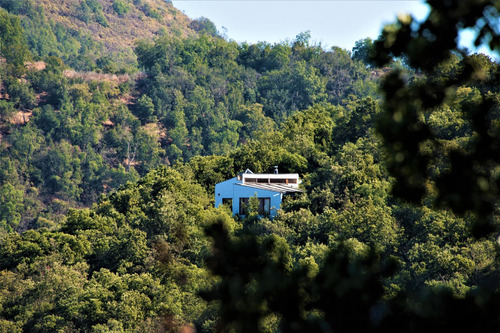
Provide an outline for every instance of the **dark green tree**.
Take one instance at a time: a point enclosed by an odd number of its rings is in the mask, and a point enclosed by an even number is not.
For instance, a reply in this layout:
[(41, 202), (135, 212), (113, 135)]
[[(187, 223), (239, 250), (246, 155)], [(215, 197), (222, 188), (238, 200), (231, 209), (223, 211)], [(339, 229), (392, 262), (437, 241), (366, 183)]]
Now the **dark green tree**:
[(0, 8), (0, 55), (5, 58), (7, 62), (17, 67), (24, 67), (24, 62), (30, 59), (31, 55), (29, 51), (25, 35), (19, 17), (10, 14), (4, 9)]
[(359, 40), (355, 42), (355, 45), (352, 50), (352, 58), (353, 60), (357, 60), (362, 62), (366, 65), (370, 65), (369, 61), (370, 62), (374, 55), (375, 50), (373, 44), (373, 40), (370, 38), (364, 38), (366, 39)]
[(23, 211), (23, 207), (24, 193), (23, 188), (15, 187), (9, 183), (4, 183), (0, 185), (0, 229), (10, 231), (14, 231), (19, 224), (21, 220), (21, 212)]
[[(398, 70), (392, 72), (382, 81), (382, 88), (385, 95), (384, 104), (385, 112), (379, 123), (378, 128), (383, 137), (387, 151), (389, 170), (396, 179), (394, 194), (417, 203), (429, 193), (428, 181), (432, 179), (436, 192), (435, 201), (437, 205), (450, 208), (458, 213), (475, 212), (479, 217), (476, 227), (477, 235), (487, 233), (495, 228), (488, 217), (495, 209), (499, 196), (498, 178), (494, 170), (499, 163), (496, 157), (499, 138), (494, 119), (498, 109), (497, 88), (481, 92), (478, 97), (467, 101), (463, 106), (462, 111), (475, 136), (466, 149), (456, 148), (447, 153), (447, 169), (434, 179), (428, 172), (432, 160), (426, 151), (421, 149), (423, 143), (440, 148), (439, 134), (431, 131), (424, 119), (453, 102), (458, 87), (471, 85), (490, 80), (489, 68), (495, 67), (498, 73), (498, 65), (475, 60), (477, 57), (464, 56), (460, 70), (440, 80), (420, 80), (412, 84), (406, 82)], [(427, 19), (417, 24), (411, 16), (401, 16), (396, 23), (385, 28), (380, 39), (375, 44), (377, 54), (374, 58), (381, 66), (395, 57), (406, 56), (409, 65), (432, 77), (433, 71), (446, 65), (455, 52), (461, 54), (456, 43), (460, 29), (473, 28), (477, 31), (475, 45), (484, 43), (498, 52), (500, 44), (498, 25), (500, 7), (496, 1), (471, 0), (458, 2), (430, 1), (431, 11)]]
[(191, 21), (190, 26), (192, 29), (199, 33), (206, 34), (210, 35), (214, 37), (218, 37), (219, 35), (216, 25), (206, 17), (201, 17)]

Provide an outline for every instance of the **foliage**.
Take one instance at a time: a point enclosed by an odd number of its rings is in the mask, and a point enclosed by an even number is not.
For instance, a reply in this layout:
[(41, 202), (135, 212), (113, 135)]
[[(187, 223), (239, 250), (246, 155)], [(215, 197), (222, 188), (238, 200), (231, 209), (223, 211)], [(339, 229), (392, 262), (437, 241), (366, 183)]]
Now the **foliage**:
[(353, 51), (352, 57), (354, 60), (358, 60), (361, 61), (367, 65), (370, 65), (371, 58), (374, 56), (374, 52), (375, 52), (373, 45), (373, 40), (370, 38), (366, 38), (361, 40), (356, 41)]
[(216, 37), (217, 36), (219, 36), (219, 34), (216, 27), (214, 23), (207, 18), (205, 17), (201, 17), (199, 18), (194, 20), (190, 23), (190, 27), (194, 30), (199, 33), (206, 34)]
[[(168, 130), (171, 146), (166, 152), (170, 160), (188, 159), (193, 156), (228, 153), (240, 143), (248, 140), (259, 132), (268, 132), (295, 112), (329, 100), (345, 104), (349, 93), (356, 90), (355, 84), (361, 86), (370, 81), (365, 68), (356, 63), (340, 49), (324, 50), (319, 45), (309, 45), (309, 35), (299, 35), (293, 45), (282, 43), (271, 46), (267, 44), (239, 45), (205, 33), (199, 37), (183, 40), (167, 36), (160, 37), (153, 43), (142, 41), (137, 43), (136, 52), (139, 64), (149, 74), (140, 83), (140, 90), (147, 93), (155, 107), (145, 107), (142, 100), (137, 110), (143, 121), (159, 120)], [(339, 86), (339, 70), (346, 80)], [(338, 70), (332, 73), (329, 69), (334, 63)]]
[(114, 0), (112, 6), (114, 10), (119, 16), (123, 16), (129, 12), (130, 8), (130, 7), (126, 1), (118, 0)]
[(23, 196), (24, 194), (22, 190), (16, 188), (9, 183), (5, 183), (0, 189), (0, 223), (3, 229), (8, 231), (12, 231), (19, 223), (21, 219), (21, 214), (23, 206)]
[(16, 110), (12, 103), (4, 100), (0, 100), (0, 119), (4, 122), (8, 122), (12, 117), (16, 111)]
[[(479, 235), (493, 230), (494, 224), (487, 218), (494, 210), (498, 198), (496, 149), (498, 138), (495, 122), (498, 106), (498, 80), (491, 76), (493, 72), (498, 73), (498, 63), (493, 63), (479, 55), (466, 55), (458, 63), (453, 61), (453, 53), (458, 48), (455, 43), (459, 28), (478, 27), (475, 45), (488, 41), (491, 50), (499, 48), (497, 23), (499, 15), (498, 3), (486, 1), (466, 1), (458, 3), (448, 3), (435, 1), (427, 20), (417, 25), (410, 16), (399, 17), (398, 22), (385, 28), (381, 40), (376, 43), (377, 53), (376, 60), (381, 64), (385, 63), (389, 55), (406, 55), (409, 64), (427, 74), (428, 78), (409, 84), (405, 82), (398, 71), (394, 71), (385, 78), (382, 85), (385, 95), (385, 114), (379, 124), (379, 129), (384, 137), (389, 156), (389, 170), (397, 179), (393, 192), (416, 203), (429, 193), (425, 185), (432, 180), (437, 195), (433, 195), (437, 205), (450, 208), (459, 214), (474, 210), (479, 217), (476, 227)], [(432, 130), (421, 117), (436, 117), (435, 112), (447, 107), (460, 109), (472, 132), (467, 144), (446, 150), (446, 170), (438, 175), (430, 175), (428, 171), (433, 160), (425, 150), (419, 149), (423, 144), (442, 149), (440, 133)], [(469, 88), (477, 93), (464, 104), (460, 103), (460, 93)], [(440, 77), (432, 75), (435, 67), (448, 74)]]
[(21, 27), (21, 23), (19, 17), (10, 14), (2, 8), (0, 8), (0, 55), (9, 63), (15, 66), (20, 67), (24, 65), (24, 62), (30, 58), (30, 53), (27, 46), (26, 38)]
[[(93, 209), (73, 210), (69, 212), (65, 223), (56, 231), (41, 230), (3, 236), (1, 244), (0, 278), (2, 291), (0, 314), (3, 320), (16, 327), (31, 331), (71, 328), (84, 331), (93, 330), (98, 328), (118, 326), (126, 330), (140, 330), (154, 322), (157, 327), (181, 326), (185, 322), (195, 322), (204, 316), (208, 319), (212, 316), (206, 304), (197, 297), (195, 291), (211, 281), (204, 269), (198, 266), (209, 243), (201, 237), (204, 217), (203, 212), (208, 200), (199, 186), (172, 169), (162, 168), (152, 173), (135, 185), (131, 185), (102, 201)], [(213, 208), (207, 213), (224, 218), (224, 212), (215, 212)], [(32, 295), (28, 301), (25, 297), (28, 293)], [(26, 282), (19, 285), (16, 280)]]
[[(482, 55), (446, 54), (446, 60), (430, 64), (432, 56), (415, 60), (416, 45), (434, 45), (428, 33), (455, 30), (438, 2), (432, 2), (431, 18), (420, 26), (402, 19), (375, 41), (364, 39), (352, 51), (312, 44), (310, 32), (300, 33), (294, 40), (280, 43), (239, 44), (218, 37), (214, 24), (203, 18), (189, 22), (200, 35), (174, 36), (163, 30), (154, 40), (143, 39), (136, 43), (135, 56), (144, 74), (134, 76), (76, 72), (72, 68), (124, 74), (123, 52), (118, 59), (84, 33), (51, 20), (52, 13), (29, 2), (2, 1), (1, 23), (13, 36), (1, 35), (21, 53), (0, 64), (0, 331), (85, 331), (114, 332), (199, 331), (411, 331), (464, 329), (498, 331), (498, 280), (498, 241), (495, 234), (474, 238), (478, 217), (498, 221), (498, 212), (481, 201), (496, 207), (498, 166), (485, 138), (496, 139), (498, 116), (498, 63)], [(247, 218), (233, 217), (226, 207), (213, 208), (213, 186), (248, 168), (255, 172), (271, 172), (275, 164), (282, 173), (300, 172), (304, 193), (286, 197), (274, 220), (259, 216), (256, 197), (251, 199)], [(167, 12), (153, 1), (85, 1), (77, 2), (81, 17), (97, 30), (106, 28), (95, 21), (101, 16), (110, 22), (126, 22), (140, 10), (162, 22)], [(384, 76), (385, 103), (375, 91), (382, 69), (371, 61), (375, 49), (400, 75)], [(491, 34), (496, 12), (488, 6), (479, 29)], [(390, 191), (415, 195), (419, 206), (407, 205)], [(476, 1), (452, 5), (476, 18)], [(478, 162), (457, 169), (456, 162), (478, 157)], [(486, 126), (478, 108), (490, 105)], [(478, 195), (461, 210), (455, 206)], [(467, 23), (453, 10), (450, 18)], [(462, 196), (461, 187), (478, 190)], [(30, 52), (41, 63), (29, 63)]]

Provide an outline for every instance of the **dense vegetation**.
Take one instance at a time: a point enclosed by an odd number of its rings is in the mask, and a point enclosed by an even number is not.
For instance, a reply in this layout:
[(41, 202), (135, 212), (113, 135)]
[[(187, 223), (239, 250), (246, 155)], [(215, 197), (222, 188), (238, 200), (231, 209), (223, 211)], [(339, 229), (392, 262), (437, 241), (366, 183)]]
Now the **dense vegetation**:
[[(2, 150), (2, 168), (6, 174), (5, 181), (16, 190), (6, 195), (10, 206), (5, 228), (23, 230), (42, 226), (51, 221), (59, 221), (69, 207), (91, 205), (102, 193), (106, 193), (129, 181), (134, 181), (161, 164), (171, 164), (201, 155), (226, 154), (255, 137), (258, 131), (269, 132), (282, 126), (285, 119), (297, 111), (316, 105), (327, 107), (334, 104), (347, 109), (362, 108), (364, 98), (376, 98), (376, 70), (373, 75), (363, 63), (351, 59), (349, 52), (336, 48), (325, 50), (319, 45), (309, 45), (310, 35), (306, 33), (300, 34), (293, 43), (241, 45), (219, 38), (205, 18), (196, 21), (200, 35), (184, 39), (164, 34), (153, 41), (138, 40), (136, 49), (138, 68), (144, 72), (136, 77), (126, 74), (117, 76), (73, 71), (64, 57), (58, 58), (59, 53), (51, 53), (40, 62), (33, 61), (41, 56), (37, 47), (29, 43), (30, 39), (41, 40), (29, 30), (23, 30), (23, 21), (17, 16), (1, 10), (5, 34), (2, 54), (6, 61), (2, 68)], [(109, 72), (116, 65), (108, 59), (100, 70)], [(63, 50), (72, 60), (79, 58)]]
[[(179, 331), (193, 326), (198, 331), (410, 331), (462, 329), (498, 331), (500, 321), (495, 310), (499, 308), (498, 169), (495, 158), (482, 158), (495, 147), (500, 96), (500, 65), (486, 56), (442, 49), (442, 57), (432, 64), (417, 62), (424, 57), (401, 48), (414, 24), (403, 19), (386, 29), (378, 41), (360, 40), (352, 52), (311, 44), (308, 32), (299, 34), (292, 42), (240, 44), (221, 38), (211, 22), (203, 17), (188, 24), (197, 34), (183, 37), (165, 32), (153, 39), (137, 40), (134, 55), (126, 54), (124, 61), (100, 57), (105, 46), (44, 16), (42, 11), (31, 11), (32, 2), (1, 1), (0, 13), (0, 310), (0, 331), (11, 332), (137, 332)], [(213, 209), (213, 185), (249, 167), (253, 172), (269, 172), (275, 164), (284, 172), (300, 172), (305, 194), (285, 202), (276, 219), (261, 218), (253, 211), (244, 219), (232, 217), (225, 208)], [(142, 1), (84, 1), (80, 2), (78, 19), (105, 26), (111, 11), (117, 18), (126, 19)], [(434, 3), (433, 22), (444, 22), (438, 2)], [(500, 17), (496, 8), (487, 6), (488, 19)], [(38, 38), (40, 27), (44, 27), (53, 40)], [(476, 1), (467, 1), (467, 12), (476, 13)], [(471, 160), (472, 170), (457, 167), (457, 163)], [(82, 73), (71, 69), (123, 74)], [(422, 45), (417, 29), (411, 36)], [(150, 7), (147, 15), (162, 17)], [(443, 34), (434, 23), (436, 37)], [(486, 114), (476, 112), (487, 105)]]
[(134, 43), (137, 39), (146, 38), (164, 34), (178, 36), (194, 35), (196, 31), (204, 29), (206, 25), (195, 25), (199, 20), (191, 21), (167, 1), (160, 0), (29, 0), (2, 0), (0, 6), (13, 14), (19, 15), (22, 19), (22, 25), (25, 30), (28, 44), (34, 57), (56, 56), (62, 58), (66, 64), (77, 70), (97, 70), (109, 73), (122, 72), (133, 72), (137, 70), (137, 65), (133, 50)]

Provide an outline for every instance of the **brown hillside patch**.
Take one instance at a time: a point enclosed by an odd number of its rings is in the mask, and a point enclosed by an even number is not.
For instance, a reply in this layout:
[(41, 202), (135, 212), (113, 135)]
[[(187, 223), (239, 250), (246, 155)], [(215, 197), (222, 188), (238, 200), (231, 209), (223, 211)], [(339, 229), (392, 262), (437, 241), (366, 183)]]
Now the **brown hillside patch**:
[(27, 111), (19, 111), (12, 117), (11, 122), (12, 124), (17, 125), (24, 125), (29, 121), (33, 114), (33, 112), (29, 110)]
[(107, 128), (113, 128), (115, 124), (108, 118), (108, 119), (102, 122), (102, 125)]
[(167, 142), (171, 143), (172, 141), (168, 136), (167, 130), (161, 125), (157, 123), (148, 123), (143, 126), (144, 129), (151, 135), (153, 135), (157, 137), (160, 142)]
[[(38, 0), (37, 2), (42, 5), (48, 18), (60, 23), (71, 29), (78, 30), (90, 35), (96, 41), (103, 42), (106, 48), (110, 51), (122, 51), (125, 49), (131, 50), (136, 40), (141, 39), (150, 39), (163, 29), (168, 33), (176, 35), (186, 36), (196, 34), (188, 27), (191, 20), (184, 14), (168, 3), (163, 0), (142, 0), (140, 6), (136, 6), (132, 1), (127, 2), (130, 8), (129, 12), (121, 17), (116, 13), (112, 7), (114, 0), (97, 0), (103, 7), (102, 12), (109, 26), (105, 27), (93, 20), (86, 23), (82, 21), (78, 18), (78, 9), (82, 0)], [(157, 18), (150, 17), (144, 13), (144, 6), (149, 6), (150, 10), (154, 11)]]
[(103, 81), (111, 83), (119, 84), (128, 81), (131, 77), (127, 74), (119, 75), (113, 74), (109, 74), (93, 72), (79, 72), (72, 70), (66, 70), (62, 73), (68, 78), (80, 78), (86, 81)]
[(45, 62), (41, 61), (36, 61), (38, 62), (27, 62), (26, 61), (25, 66), (28, 70), (32, 70), (39, 71), (43, 70), (47, 67), (46, 66)]
[(122, 104), (129, 105), (134, 105), (136, 100), (136, 98), (129, 94), (123, 94), (125, 95), (120, 95), (119, 100)]
[(148, 133), (160, 136), (161, 129), (160, 128), (157, 123), (149, 123), (143, 126), (143, 127)]
[(47, 100), (48, 93), (44, 91), (40, 93), (37, 93), (36, 96), (36, 104), (38, 105), (42, 103)]

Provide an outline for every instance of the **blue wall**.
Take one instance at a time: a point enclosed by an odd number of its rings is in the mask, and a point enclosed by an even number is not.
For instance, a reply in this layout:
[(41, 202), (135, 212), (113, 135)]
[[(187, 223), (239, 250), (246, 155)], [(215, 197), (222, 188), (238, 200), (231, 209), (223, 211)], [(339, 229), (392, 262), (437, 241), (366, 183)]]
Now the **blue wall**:
[(233, 200), (232, 211), (234, 215), (239, 214), (239, 198), (250, 198), (254, 196), (258, 198), (270, 198), (270, 218), (276, 216), (278, 208), (280, 209), (283, 193), (277, 192), (238, 185), (242, 181), (238, 181), (236, 177), (215, 185), (215, 207), (219, 207), (222, 203), (222, 198), (229, 198)]
[(217, 184), (215, 186), (215, 207), (218, 208), (221, 204), (222, 206), (222, 199), (225, 198), (232, 198), (234, 201), (233, 187), (235, 183), (241, 183), (241, 181), (238, 181), (236, 177)]

